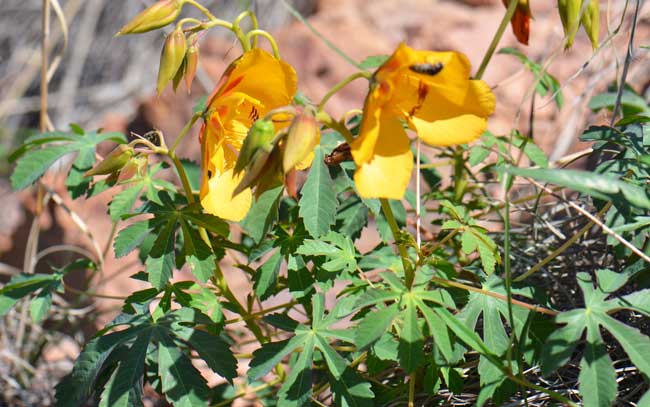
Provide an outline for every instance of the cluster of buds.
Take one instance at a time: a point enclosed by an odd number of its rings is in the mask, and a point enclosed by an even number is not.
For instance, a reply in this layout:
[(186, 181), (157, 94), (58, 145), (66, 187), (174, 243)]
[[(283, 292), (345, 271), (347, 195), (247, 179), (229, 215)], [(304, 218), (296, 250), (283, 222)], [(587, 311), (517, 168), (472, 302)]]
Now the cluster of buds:
[(172, 81), (174, 92), (183, 78), (185, 78), (185, 83), (189, 94), (192, 83), (195, 76), (198, 65), (199, 51), (196, 35), (192, 35), (187, 39), (182, 29), (179, 27), (168, 35), (161, 53), (157, 84), (157, 93), (160, 94), (171, 80)]
[(235, 174), (245, 171), (244, 176), (234, 191), (233, 196), (248, 188), (256, 187), (256, 195), (260, 195), (265, 191), (281, 183), (285, 175), (296, 169), (302, 169), (309, 166), (313, 157), (313, 150), (320, 142), (320, 129), (313, 108), (308, 107), (294, 117), (288, 129), (276, 133), (272, 120), (262, 119), (255, 122), (249, 131), (240, 151), (234, 170)]
[(86, 176), (108, 175), (107, 182), (125, 181), (132, 178), (137, 175), (142, 175), (147, 166), (147, 157), (142, 155), (137, 155), (134, 149), (131, 145), (121, 144), (114, 149), (102, 160), (84, 174)]
[(565, 48), (570, 48), (573, 42), (580, 25), (582, 25), (592, 44), (593, 49), (598, 48), (599, 44), (600, 10), (599, 0), (558, 0), (558, 7), (566, 38)]
[[(161, 93), (171, 80), (173, 83), (174, 92), (183, 78), (189, 93), (198, 66), (199, 52), (196, 35), (191, 35), (188, 39), (179, 25), (172, 33), (168, 35), (161, 53), (157, 84), (157, 94)], [(186, 0), (161, 0), (144, 10), (120, 30), (116, 35), (136, 34), (143, 33), (161, 28), (174, 22), (179, 16)]]

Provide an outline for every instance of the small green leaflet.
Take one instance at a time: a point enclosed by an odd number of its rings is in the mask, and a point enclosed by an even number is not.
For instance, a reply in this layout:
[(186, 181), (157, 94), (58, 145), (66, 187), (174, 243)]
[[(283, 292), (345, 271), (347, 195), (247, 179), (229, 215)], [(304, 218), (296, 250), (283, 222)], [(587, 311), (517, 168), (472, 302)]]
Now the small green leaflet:
[(306, 229), (312, 237), (318, 238), (330, 231), (330, 227), (335, 223), (338, 203), (335, 190), (335, 186), (330, 176), (328, 168), (323, 159), (324, 155), (323, 150), (320, 146), (315, 149), (315, 153), (312, 166), (306, 182), (301, 191), (300, 206), (299, 214), (302, 219)]
[(537, 82), (536, 85), (536, 92), (543, 97), (550, 93), (559, 109), (561, 109), (563, 104), (563, 93), (562, 95), (560, 84), (556, 78), (547, 72), (543, 72), (543, 67), (539, 64), (532, 61), (517, 49), (507, 47), (509, 48), (503, 48), (498, 51), (499, 54), (513, 55), (534, 75)]
[(29, 137), (20, 148), (9, 157), (10, 162), (17, 160), (16, 168), (11, 176), (11, 182), (14, 190), (20, 190), (25, 188), (41, 177), (52, 164), (66, 154), (79, 153), (79, 162), (74, 162), (79, 171), (90, 163), (88, 157), (92, 154), (93, 164), (96, 145), (105, 141), (111, 141), (119, 143), (126, 143), (126, 138), (120, 133), (100, 133), (92, 132), (84, 134), (60, 132), (51, 132)]

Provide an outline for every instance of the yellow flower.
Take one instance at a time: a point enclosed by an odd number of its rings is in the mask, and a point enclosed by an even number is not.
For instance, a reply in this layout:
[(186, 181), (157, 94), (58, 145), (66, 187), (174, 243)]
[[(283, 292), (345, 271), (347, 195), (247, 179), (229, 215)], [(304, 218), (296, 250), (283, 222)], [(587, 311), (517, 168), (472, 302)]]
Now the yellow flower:
[(265, 115), (271, 110), (289, 104), (297, 90), (297, 80), (295, 72), (291, 66), (260, 49), (253, 49), (245, 53), (228, 67), (210, 100), (208, 107), (209, 114), (201, 131), (202, 161), (202, 182), (200, 194), (201, 204), (206, 212), (228, 220), (238, 221), (244, 218), (251, 204), (252, 194), (249, 188), (233, 197), (233, 192), (243, 177), (243, 172), (235, 176), (233, 171), (238, 155), (248, 131), (254, 122)]
[(494, 112), (495, 98), (487, 84), (480, 80), (470, 80), (470, 63), (464, 55), (456, 52), (435, 52), (414, 50), (401, 43), (391, 57), (374, 73), (364, 107), (364, 111), (359, 135), (351, 145), (351, 152), (357, 167), (354, 178), (359, 195), (364, 198), (380, 198), (401, 199), (409, 183), (413, 164), (413, 158), (403, 121), (425, 142), (435, 146), (446, 146), (470, 142), (480, 136), (487, 128), (487, 117)]

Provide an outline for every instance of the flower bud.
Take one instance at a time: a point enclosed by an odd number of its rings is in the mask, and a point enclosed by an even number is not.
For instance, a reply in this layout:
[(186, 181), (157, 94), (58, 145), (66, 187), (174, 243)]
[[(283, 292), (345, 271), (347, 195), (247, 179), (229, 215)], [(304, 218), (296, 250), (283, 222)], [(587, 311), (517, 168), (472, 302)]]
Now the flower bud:
[(580, 15), (582, 0), (558, 0), (558, 8), (566, 38), (565, 48), (569, 48), (573, 43), (576, 34), (579, 27), (580, 19)]
[(127, 24), (121, 28), (117, 35), (133, 34), (142, 33), (157, 29), (165, 26), (176, 20), (180, 13), (185, 0), (161, 0), (151, 6), (140, 13)]
[(234, 168), (235, 176), (245, 169), (249, 170), (255, 162), (259, 162), (256, 156), (270, 153), (274, 147), (275, 131), (275, 127), (272, 121), (262, 119), (257, 121), (251, 126), (239, 152), (239, 155)]
[(303, 166), (305, 159), (309, 158), (314, 149), (320, 142), (320, 130), (317, 122), (311, 109), (307, 109), (302, 113), (294, 118), (288, 130), (288, 135), (285, 144), (283, 163), (283, 170), (286, 174), (297, 166), (304, 167), (309, 166), (310, 162)]
[(170, 80), (174, 78), (179, 70), (182, 66), (187, 48), (187, 43), (186, 38), (181, 28), (179, 27), (167, 37), (161, 53), (160, 64), (157, 83), (157, 93), (160, 94)]
[(190, 44), (185, 57), (185, 82), (188, 93), (188, 95), (191, 91), (191, 86), (195, 76), (198, 65), (199, 55), (199, 50), (198, 43), (194, 40), (190, 39)]
[(599, 44), (599, 34), (600, 12), (599, 0), (589, 0), (589, 4), (582, 17), (581, 21), (584, 28), (592, 44), (592, 47), (594, 50), (598, 48)]
[(137, 176), (141, 177), (145, 175), (147, 168), (148, 160), (146, 155), (138, 155), (131, 160), (121, 169), (117, 178), (117, 181), (122, 182), (130, 179)]
[(123, 168), (130, 160), (134, 154), (133, 148), (124, 144), (120, 144), (114, 149), (102, 160), (84, 174), (84, 176), (106, 175), (116, 172)]
[[(530, 10), (529, 0), (519, 0), (515, 12), (512, 17), (511, 22), (512, 29), (518, 41), (523, 44), (528, 45), (530, 26), (531, 11)], [(501, 0), (504, 6), (508, 7), (509, 0)]]

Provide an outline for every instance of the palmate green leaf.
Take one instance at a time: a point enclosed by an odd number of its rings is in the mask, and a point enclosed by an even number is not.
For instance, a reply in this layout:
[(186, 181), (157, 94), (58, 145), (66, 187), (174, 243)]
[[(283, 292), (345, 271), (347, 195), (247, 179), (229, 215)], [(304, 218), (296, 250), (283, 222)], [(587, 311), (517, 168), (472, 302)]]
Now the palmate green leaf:
[(247, 215), (241, 222), (241, 226), (248, 235), (253, 239), (255, 243), (259, 244), (266, 235), (277, 218), (278, 214), (278, 204), (283, 191), (283, 185), (264, 192), (251, 207)]
[(120, 192), (114, 196), (109, 205), (109, 213), (112, 221), (116, 222), (120, 220), (124, 215), (129, 214), (131, 209), (138, 199), (142, 190), (142, 185), (139, 183), (138, 183)]
[(314, 156), (313, 163), (306, 182), (303, 187), (301, 192), (299, 216), (303, 219), (304, 226), (312, 237), (318, 238), (330, 231), (330, 227), (335, 223), (338, 203), (336, 197), (335, 186), (330, 176), (328, 167), (323, 160), (324, 154), (321, 147), (317, 147), (314, 151)]
[(362, 200), (355, 195), (351, 195), (350, 197), (341, 203), (336, 219), (336, 231), (348, 237), (353, 240), (358, 238), (361, 234), (362, 229), (365, 227), (368, 221), (368, 208), (363, 204)]
[(459, 361), (463, 354), (455, 354), (454, 349), (454, 345), (448, 328), (442, 319), (429, 307), (421, 299), (417, 298), (416, 301), (417, 306), (424, 316), (429, 328), (429, 334), (433, 337), (434, 343), (440, 351), (442, 355), (450, 364)]
[(552, 169), (539, 169), (519, 168), (506, 166), (501, 169), (507, 173), (514, 175), (532, 178), (536, 180), (555, 184), (566, 187), (591, 196), (595, 198), (608, 201), (620, 199), (621, 196), (631, 204), (639, 208), (650, 209), (650, 200), (643, 188), (610, 176), (585, 171)]
[(197, 351), (200, 358), (205, 361), (208, 367), (231, 383), (233, 379), (237, 377), (237, 361), (232, 353), (228, 344), (222, 339), (199, 329), (192, 329), (184, 327), (174, 327), (173, 334), (188, 343), (191, 347)]
[(111, 141), (122, 143), (126, 141), (125, 137), (119, 133), (98, 133), (92, 132), (84, 134), (66, 133), (56, 132), (54, 133), (45, 133), (28, 138), (20, 148), (10, 156), (11, 161), (17, 160), (17, 165), (11, 177), (12, 186), (16, 191), (25, 188), (42, 176), (49, 167), (60, 158), (69, 153), (73, 153), (85, 150), (84, 157), (84, 163), (88, 156), (88, 152), (91, 148), (94, 153), (97, 144), (104, 141)]
[(296, 250), (296, 254), (308, 256), (326, 256), (328, 261), (322, 265), (322, 269), (332, 272), (346, 271), (344, 272), (354, 272), (357, 268), (356, 253), (356, 249), (353, 243), (348, 237), (335, 232), (330, 232), (319, 240), (306, 239), (303, 244)]
[(280, 250), (276, 250), (273, 254), (262, 266), (258, 268), (253, 278), (254, 280), (254, 286), (255, 294), (263, 301), (275, 293), (273, 289), (276, 284), (283, 258)]
[(209, 397), (209, 389), (205, 380), (192, 364), (189, 358), (175, 345), (173, 340), (168, 333), (160, 329), (156, 329), (155, 335), (159, 342), (158, 353), (158, 373), (161, 379), (162, 390), (168, 400), (176, 407), (199, 407), (208, 405)]
[(579, 342), (581, 335), (585, 328), (585, 322), (582, 314), (579, 314), (563, 327), (555, 330), (550, 334), (545, 343), (540, 358), (541, 369), (544, 376), (548, 375), (567, 363), (571, 358)]
[[(630, 88), (626, 86), (622, 94), (621, 103), (620, 101), (625, 116), (633, 114), (637, 114), (650, 115), (650, 108), (642, 96), (639, 95)], [(596, 111), (605, 108), (612, 110), (615, 106), (618, 95), (618, 92), (605, 92), (595, 96), (589, 101), (588, 106), (591, 110)]]
[(71, 373), (64, 377), (62, 381), (56, 386), (56, 398), (58, 407), (77, 407), (84, 404), (91, 395), (98, 390), (95, 385), (98, 377), (103, 367), (104, 363), (117, 346), (135, 337), (143, 328), (133, 328), (97, 337), (86, 344), (83, 350), (77, 359)]
[(418, 325), (417, 310), (415, 303), (412, 296), (408, 295), (405, 298), (405, 308), (402, 315), (403, 324), (400, 334), (400, 338), (398, 350), (398, 354), (400, 365), (409, 375), (424, 362), (424, 337)]
[(513, 142), (513, 144), (523, 152), (529, 160), (539, 167), (546, 168), (548, 167), (549, 161), (547, 156), (542, 149), (537, 146), (533, 140), (523, 135), (518, 132), (515, 132)]
[(53, 288), (60, 285), (59, 281), (49, 285), (43, 288), (35, 298), (31, 301), (29, 311), (30, 309), (30, 315), (32, 319), (35, 323), (40, 323), (45, 317), (51, 306), (52, 302), (53, 292)]
[(375, 395), (371, 388), (371, 384), (363, 380), (351, 370), (347, 369), (343, 374), (341, 378), (337, 379), (330, 375), (330, 385), (333, 395), (334, 405), (344, 407), (369, 407), (374, 406)]
[(554, 95), (554, 100), (559, 110), (563, 104), (563, 95), (561, 91), (561, 87), (557, 79), (547, 72), (542, 73), (543, 69), (541, 65), (531, 60), (525, 55), (517, 49), (508, 47), (500, 49), (497, 53), (501, 54), (512, 55), (519, 59), (526, 68), (531, 71), (538, 81), (536, 85), (536, 92), (542, 97), (548, 94)]
[(73, 152), (69, 145), (56, 145), (48, 148), (31, 151), (27, 153), (19, 160), (11, 177), (12, 188), (17, 191), (25, 188), (41, 177), (49, 167), (66, 154)]
[[(0, 291), (0, 316), (5, 315), (20, 299), (35, 293), (39, 290), (43, 290), (47, 292), (52, 289), (57, 287), (61, 278), (61, 274), (26, 274), (22, 273), (14, 276)], [(35, 310), (32, 316), (40, 317), (41, 310)]]
[(255, 380), (259, 379), (265, 375), (286, 356), (303, 345), (306, 338), (306, 334), (298, 334), (290, 339), (263, 344), (261, 348), (253, 352), (253, 356), (247, 374), (250, 380)]
[(85, 177), (84, 173), (92, 168), (96, 160), (95, 157), (95, 146), (91, 146), (79, 150), (77, 157), (73, 163), (66, 180), (66, 186), (72, 198), (75, 199), (87, 193), (91, 182), (92, 177)]
[(634, 365), (638, 368), (640, 372), (647, 376), (650, 376), (650, 338), (642, 333), (637, 329), (631, 327), (613, 318), (606, 315), (599, 315), (598, 319), (602, 326), (610, 332), (622, 346), (625, 351)]
[(596, 321), (587, 322), (587, 341), (583, 357), (580, 366), (580, 373), (578, 378), (579, 384), (579, 390), (585, 406), (602, 407), (608, 407), (612, 405), (617, 393), (616, 374), (612, 361), (607, 352), (606, 348), (599, 331)]
[(312, 363), (314, 348), (314, 336), (308, 334), (305, 339), (303, 350), (299, 355), (295, 363), (291, 365), (291, 371), (280, 389), (278, 393), (279, 399), (279, 405), (284, 406), (307, 406), (312, 393), (312, 371), (311, 367)]
[(152, 334), (152, 330), (148, 329), (137, 336), (135, 341), (128, 350), (128, 357), (121, 361), (106, 385), (101, 396), (99, 407), (129, 407), (142, 406), (142, 397), (143, 391), (141, 379), (144, 374), (144, 365), (148, 347)]
[(149, 219), (144, 221), (139, 221), (124, 228), (118, 233), (113, 243), (113, 247), (116, 259), (125, 256), (139, 246), (150, 233), (152, 233), (153, 228), (152, 223)]
[(184, 239), (184, 252), (186, 260), (189, 265), (192, 272), (197, 279), (202, 282), (207, 282), (212, 275), (215, 268), (216, 257), (209, 246), (205, 243), (196, 230), (189, 226), (185, 220), (181, 219), (180, 223)]
[(398, 304), (394, 304), (386, 308), (381, 309), (368, 313), (358, 324), (355, 330), (355, 342), (357, 349), (362, 350), (379, 340), (381, 336), (385, 334), (391, 325), (394, 319), (398, 314), (400, 310)]
[(164, 288), (171, 276), (174, 268), (174, 237), (176, 230), (176, 217), (169, 217), (166, 224), (161, 230), (145, 262), (146, 270), (148, 274), (149, 281), (155, 288), (160, 289)]
[(214, 215), (203, 213), (200, 204), (193, 204), (183, 208), (180, 212), (180, 216), (184, 219), (197, 226), (224, 237), (228, 237), (229, 233), (229, 228), (228, 223)]

